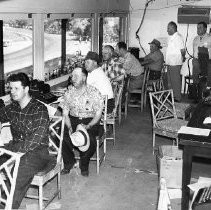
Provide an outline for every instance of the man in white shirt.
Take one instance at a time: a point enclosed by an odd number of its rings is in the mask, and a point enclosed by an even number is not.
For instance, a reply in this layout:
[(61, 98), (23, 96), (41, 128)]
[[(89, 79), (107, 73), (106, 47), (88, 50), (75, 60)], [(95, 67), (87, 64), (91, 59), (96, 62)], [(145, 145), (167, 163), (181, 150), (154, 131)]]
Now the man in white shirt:
[(166, 52), (167, 75), (168, 81), (168, 88), (174, 89), (173, 90), (175, 101), (181, 102), (181, 78), (180, 73), (182, 65), (185, 59), (185, 52), (183, 39), (182, 35), (177, 32), (177, 26), (175, 22), (171, 21), (168, 25), (167, 30), (169, 36), (170, 36), (167, 47)]
[(208, 76), (207, 81), (209, 87), (211, 84), (211, 37), (207, 32), (207, 24), (204, 22), (199, 22), (197, 25), (197, 33), (198, 35), (194, 38), (193, 43), (193, 57), (194, 57), (192, 62), (193, 66), (193, 81), (194, 83), (198, 83), (199, 81), (199, 74), (202, 76)]
[(98, 66), (98, 65), (100, 61), (98, 54), (95, 52), (89, 51), (86, 56), (85, 59), (85, 67), (88, 73), (87, 80), (87, 84), (95, 87), (99, 90), (102, 95), (107, 95), (108, 97), (108, 108), (107, 112), (110, 113), (113, 111), (114, 105), (115, 105), (113, 92), (111, 84), (108, 77), (106, 75), (102, 68)]

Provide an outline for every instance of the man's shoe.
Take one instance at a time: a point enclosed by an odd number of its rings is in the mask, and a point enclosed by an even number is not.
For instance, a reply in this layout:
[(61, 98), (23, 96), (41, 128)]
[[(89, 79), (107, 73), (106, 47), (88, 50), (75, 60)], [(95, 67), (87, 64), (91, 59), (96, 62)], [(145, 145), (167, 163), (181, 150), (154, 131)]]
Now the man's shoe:
[(89, 175), (89, 171), (81, 171), (81, 175), (85, 177), (88, 177)]
[(61, 175), (65, 175), (70, 173), (70, 169), (65, 169), (65, 168), (61, 171)]

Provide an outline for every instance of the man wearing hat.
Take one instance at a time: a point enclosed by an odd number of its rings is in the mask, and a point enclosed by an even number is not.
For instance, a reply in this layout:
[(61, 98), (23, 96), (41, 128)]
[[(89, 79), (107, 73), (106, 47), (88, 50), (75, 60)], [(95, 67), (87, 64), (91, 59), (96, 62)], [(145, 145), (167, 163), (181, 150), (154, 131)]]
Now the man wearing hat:
[(163, 67), (164, 59), (163, 53), (162, 53), (160, 49), (162, 49), (161, 43), (156, 39), (153, 39), (152, 42), (149, 43), (150, 47), (150, 53), (144, 57), (144, 61), (140, 63), (144, 66), (145, 66), (150, 69), (149, 79), (151, 80), (155, 80), (160, 78), (161, 74), (161, 71)]
[(102, 95), (107, 95), (108, 97), (108, 101), (107, 106), (108, 104), (107, 111), (109, 113), (111, 113), (113, 111), (115, 104), (112, 86), (110, 81), (108, 77), (106, 75), (102, 68), (98, 66), (99, 62), (100, 62), (98, 54), (95, 52), (89, 51), (86, 56), (85, 59), (85, 67), (88, 73), (87, 80), (87, 84), (95, 87), (99, 90)]
[(81, 170), (81, 175), (85, 176), (89, 176), (89, 163), (90, 159), (96, 151), (96, 137), (99, 133), (99, 122), (102, 114), (103, 106), (103, 98), (98, 89), (92, 86), (86, 84), (87, 76), (87, 71), (83, 68), (77, 67), (72, 72), (72, 84), (66, 92), (63, 97), (59, 105), (62, 109), (62, 112), (65, 119), (64, 138), (62, 148), (62, 153), (64, 165), (64, 169), (62, 170), (62, 174), (68, 174), (74, 165), (75, 163), (75, 158), (73, 150), (73, 146), (77, 147), (80, 153), (80, 159), (79, 166)]

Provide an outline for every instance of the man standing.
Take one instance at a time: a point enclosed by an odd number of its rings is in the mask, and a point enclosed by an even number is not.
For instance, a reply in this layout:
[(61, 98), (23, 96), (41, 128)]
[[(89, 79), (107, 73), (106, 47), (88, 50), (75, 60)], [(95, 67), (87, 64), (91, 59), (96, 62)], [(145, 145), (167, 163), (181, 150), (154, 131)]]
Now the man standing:
[(103, 99), (98, 89), (92, 86), (86, 84), (87, 76), (87, 71), (83, 68), (75, 68), (72, 73), (72, 84), (67, 91), (64, 96), (62, 101), (59, 106), (63, 109), (63, 114), (65, 118), (64, 141), (63, 139), (62, 153), (64, 164), (64, 169), (62, 170), (62, 174), (68, 174), (74, 165), (75, 163), (75, 158), (73, 150), (73, 145), (69, 135), (70, 128), (74, 133), (78, 125), (82, 124), (87, 131), (89, 135), (90, 141), (90, 145), (87, 151), (80, 151), (80, 162), (79, 166), (81, 170), (81, 176), (89, 176), (89, 163), (90, 159), (96, 151), (96, 137), (99, 133), (99, 121), (100, 121), (103, 109)]
[(107, 112), (110, 113), (113, 111), (115, 104), (113, 92), (112, 88), (111, 83), (101, 67), (98, 66), (99, 62), (99, 57), (97, 53), (89, 51), (86, 56), (85, 59), (85, 67), (88, 73), (87, 80), (87, 84), (95, 87), (99, 90), (102, 95), (107, 95), (108, 97), (108, 105)]
[(168, 84), (168, 88), (172, 88), (173, 90), (175, 101), (181, 102), (181, 78), (180, 73), (183, 62), (185, 59), (185, 51), (184, 46), (183, 39), (182, 35), (177, 32), (177, 26), (175, 22), (171, 21), (168, 25), (167, 30), (169, 36), (170, 36), (167, 47), (166, 52), (166, 56), (167, 74)]
[(102, 68), (105, 73), (108, 77), (110, 79), (111, 83), (121, 81), (124, 79), (125, 75), (126, 74), (124, 69), (121, 63), (119, 61), (118, 63), (118, 58), (116, 58), (113, 56), (114, 52), (114, 48), (110, 45), (105, 45), (107, 46), (104, 46), (102, 54), (103, 54), (103, 59), (104, 61), (102, 65)]
[(162, 53), (160, 49), (162, 49), (161, 44), (157, 39), (153, 39), (153, 41), (149, 43), (150, 47), (150, 53), (144, 57), (144, 61), (140, 63), (142, 64), (140, 65), (147, 66), (145, 67), (149, 68), (150, 72), (149, 76), (149, 80), (155, 80), (160, 79), (161, 75), (161, 71), (163, 67), (164, 59), (163, 53)]
[(116, 46), (116, 51), (119, 56), (119, 62), (122, 63), (123, 67), (128, 75), (130, 75), (130, 80), (129, 91), (133, 90), (134, 89), (141, 88), (142, 86), (144, 75), (143, 76), (144, 68), (145, 67), (142, 67), (138, 59), (136, 59), (134, 55), (127, 51), (127, 47), (126, 43), (122, 42), (118, 42)]
[(197, 84), (199, 81), (199, 75), (207, 77), (208, 86), (210, 86), (211, 84), (211, 37), (207, 32), (207, 24), (204, 22), (199, 22), (197, 25), (197, 33), (198, 35), (194, 38), (193, 43), (193, 57), (194, 57), (192, 62), (193, 66), (193, 82)]
[[(48, 141), (49, 119), (47, 108), (41, 103), (29, 95), (29, 91), (30, 83), (29, 79), (27, 75), (23, 73), (19, 73), (17, 74), (12, 74), (8, 79), (11, 95), (12, 103), (8, 105), (0, 110), (0, 131), (2, 127), (2, 123), (10, 122), (11, 126), (11, 132), (13, 136), (13, 140), (8, 143), (4, 148), (11, 151), (24, 153), (20, 160), (20, 161), (13, 200), (12, 209), (18, 209), (20, 205), (22, 200), (26, 193), (34, 176), (37, 172), (41, 170), (45, 167), (49, 160), (48, 145)], [(5, 157), (0, 158), (0, 163), (3, 163), (5, 161)]]

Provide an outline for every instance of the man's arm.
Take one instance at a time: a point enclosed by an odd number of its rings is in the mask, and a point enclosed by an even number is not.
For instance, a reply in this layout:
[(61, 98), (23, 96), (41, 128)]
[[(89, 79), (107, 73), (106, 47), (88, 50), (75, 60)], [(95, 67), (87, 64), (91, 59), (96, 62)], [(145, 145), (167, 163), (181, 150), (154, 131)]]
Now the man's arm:
[(98, 123), (101, 118), (103, 109), (103, 106), (102, 108), (97, 111), (96, 111), (95, 115), (91, 121), (88, 123), (90, 124), (84, 125), (85, 129), (89, 129)]

